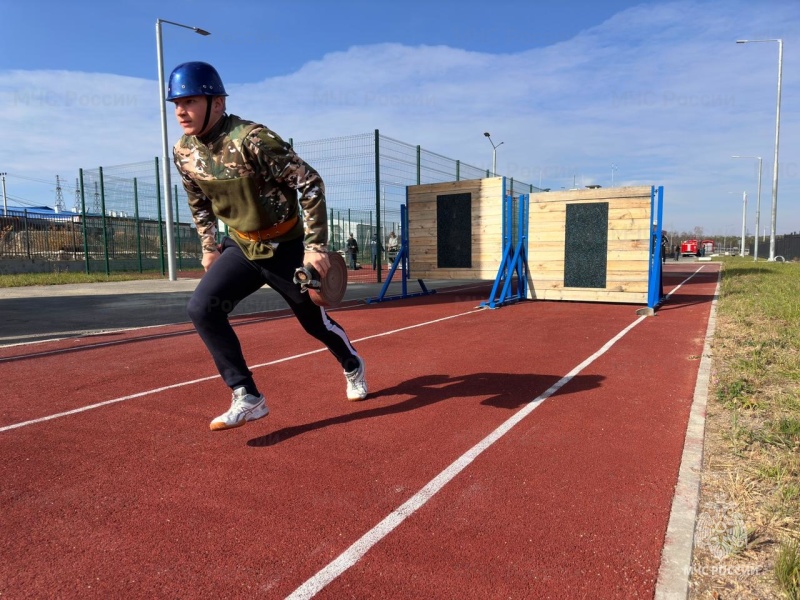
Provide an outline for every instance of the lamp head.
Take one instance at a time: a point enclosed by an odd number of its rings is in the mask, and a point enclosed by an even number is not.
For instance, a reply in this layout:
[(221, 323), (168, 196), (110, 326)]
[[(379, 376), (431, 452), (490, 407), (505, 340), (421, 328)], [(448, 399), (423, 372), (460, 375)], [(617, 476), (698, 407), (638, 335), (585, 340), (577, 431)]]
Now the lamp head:
[(489, 132), (485, 132), (484, 135), (485, 136), (488, 138), (489, 136), (490, 138), (490, 134)]

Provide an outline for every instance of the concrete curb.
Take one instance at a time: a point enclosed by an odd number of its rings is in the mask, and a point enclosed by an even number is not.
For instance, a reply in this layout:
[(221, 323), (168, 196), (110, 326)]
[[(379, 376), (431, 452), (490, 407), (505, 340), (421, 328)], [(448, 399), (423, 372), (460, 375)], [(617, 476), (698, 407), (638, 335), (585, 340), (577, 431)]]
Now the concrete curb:
[(720, 269), (711, 308), (685, 440), (680, 469), (664, 544), (655, 593), (655, 600), (683, 600), (688, 598), (693, 546), (695, 522), (699, 506), (700, 486), (703, 462), (703, 454), (707, 399), (711, 373), (712, 343), (716, 325), (716, 310), (722, 272)]

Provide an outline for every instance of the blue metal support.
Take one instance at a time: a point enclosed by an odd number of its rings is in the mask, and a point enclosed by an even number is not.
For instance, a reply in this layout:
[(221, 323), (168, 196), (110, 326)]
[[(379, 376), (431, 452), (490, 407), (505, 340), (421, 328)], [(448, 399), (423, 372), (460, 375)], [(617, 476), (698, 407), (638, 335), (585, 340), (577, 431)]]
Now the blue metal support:
[(651, 246), (648, 280), (648, 308), (653, 310), (664, 301), (663, 282), (662, 278), (663, 264), (662, 256), (663, 250), (663, 186), (651, 186), (651, 221), (650, 226), (651, 236)]
[[(408, 248), (409, 250), (408, 229), (408, 224), (407, 205), (401, 205), (400, 234), (400, 248), (391, 266), (385, 281), (378, 296), (373, 298), (368, 298), (364, 301), (371, 303), (435, 294), (437, 290), (428, 290), (422, 279), (416, 279), (422, 291), (414, 293), (408, 293), (407, 287), (407, 283), (410, 273)], [(386, 297), (386, 292), (399, 266), (401, 271), (402, 294)]]
[[(517, 244), (513, 243), (512, 229), (513, 225), (513, 195), (505, 196), (503, 200), (503, 211), (502, 226), (504, 245), (502, 260), (488, 301), (482, 302), (480, 306), (494, 309), (504, 305), (527, 299), (527, 288), (529, 275), (527, 250), (529, 210), (529, 194), (520, 194), (518, 201)], [(515, 274), (517, 282), (516, 293), (511, 290)]]

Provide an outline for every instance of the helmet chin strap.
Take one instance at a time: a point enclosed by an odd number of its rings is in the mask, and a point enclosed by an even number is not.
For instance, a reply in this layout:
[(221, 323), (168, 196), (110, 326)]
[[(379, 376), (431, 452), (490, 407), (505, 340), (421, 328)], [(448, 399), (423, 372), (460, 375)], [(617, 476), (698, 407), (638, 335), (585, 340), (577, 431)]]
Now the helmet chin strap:
[(206, 96), (207, 100), (207, 106), (206, 113), (202, 127), (199, 135), (206, 133), (206, 129), (210, 120), (212, 103), (213, 101), (213, 96)]

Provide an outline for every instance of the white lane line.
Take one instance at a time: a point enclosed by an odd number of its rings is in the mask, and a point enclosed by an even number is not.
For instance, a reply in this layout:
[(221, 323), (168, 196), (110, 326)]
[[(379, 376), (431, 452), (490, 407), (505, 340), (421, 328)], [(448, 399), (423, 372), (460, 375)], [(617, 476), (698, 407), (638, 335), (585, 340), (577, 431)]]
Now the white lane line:
[[(597, 351), (574, 368), (542, 394), (526, 405), (446, 468), (406, 502), (396, 509), (354, 543), (335, 559), (295, 590), (286, 600), (308, 600), (317, 594), (340, 575), (359, 561), (369, 550), (401, 524), (407, 518), (423, 506), (448, 483), (468, 466), (480, 455), (583, 370), (604, 354), (631, 330), (648, 317), (641, 316), (612, 338)], [(701, 267), (672, 290), (668, 297), (701, 271)]]
[(370, 549), (426, 503), (450, 481), (462, 471), (482, 453), (534, 410), (545, 400), (554, 394), (585, 368), (601, 356), (629, 331), (647, 317), (641, 316), (615, 336), (599, 350), (581, 363), (542, 394), (526, 405), (450, 465), (401, 506), (397, 508), (329, 564), (294, 591), (286, 600), (305, 600), (310, 599), (341, 574), (356, 563)]
[[(100, 408), (105, 406), (130, 400), (219, 378), (218, 374), (182, 382), (112, 399), (66, 411), (26, 421), (0, 427), (0, 433), (11, 430), (64, 417)], [(472, 309), (466, 312), (416, 324), (405, 327), (363, 337), (351, 342), (356, 343), (442, 322), (452, 319), (481, 312), (485, 309)], [(252, 370), (301, 358), (325, 351), (327, 347), (318, 349), (251, 366)]]

